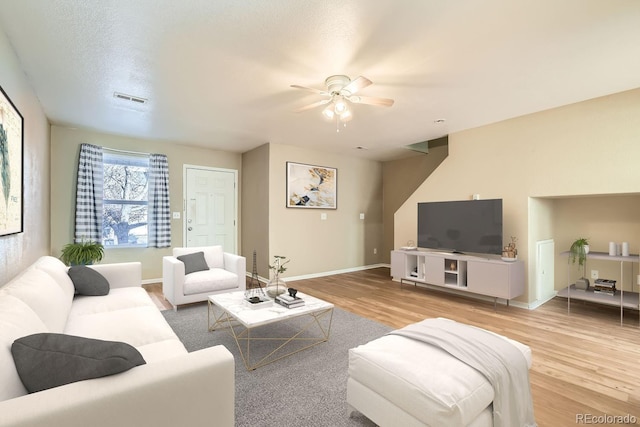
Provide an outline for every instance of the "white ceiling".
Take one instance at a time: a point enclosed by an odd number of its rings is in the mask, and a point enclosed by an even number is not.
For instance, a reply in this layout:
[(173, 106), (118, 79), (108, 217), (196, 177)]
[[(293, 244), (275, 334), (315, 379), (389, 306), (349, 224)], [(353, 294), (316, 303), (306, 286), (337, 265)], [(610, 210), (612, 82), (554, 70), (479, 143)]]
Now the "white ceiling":
[[(640, 87), (640, 0), (151, 0), (0, 0), (0, 26), (7, 34), (49, 119), (55, 124), (93, 129), (101, 132), (243, 152), (268, 142), (317, 148), (321, 150), (379, 160), (394, 159), (408, 151), (403, 146), (501, 120), (601, 96)], [(354, 119), (338, 134), (334, 123), (323, 121), (320, 108), (296, 114), (292, 110), (322, 98), (315, 94), (291, 88), (291, 83), (321, 89), (325, 78), (331, 74), (364, 75), (375, 83), (358, 94), (395, 99), (391, 108), (354, 104)], [(146, 105), (134, 105), (113, 97), (114, 91), (149, 99)], [(433, 123), (438, 119), (447, 119), (444, 124)]]

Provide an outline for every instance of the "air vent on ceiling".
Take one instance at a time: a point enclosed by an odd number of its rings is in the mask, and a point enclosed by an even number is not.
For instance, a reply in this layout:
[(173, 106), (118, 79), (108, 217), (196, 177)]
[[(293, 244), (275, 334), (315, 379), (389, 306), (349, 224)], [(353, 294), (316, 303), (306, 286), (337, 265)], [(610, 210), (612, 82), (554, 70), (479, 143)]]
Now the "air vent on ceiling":
[(131, 95), (123, 94), (125, 93), (114, 92), (114, 96), (115, 98), (124, 100), (140, 104), (146, 104), (148, 100), (144, 98), (138, 97)]

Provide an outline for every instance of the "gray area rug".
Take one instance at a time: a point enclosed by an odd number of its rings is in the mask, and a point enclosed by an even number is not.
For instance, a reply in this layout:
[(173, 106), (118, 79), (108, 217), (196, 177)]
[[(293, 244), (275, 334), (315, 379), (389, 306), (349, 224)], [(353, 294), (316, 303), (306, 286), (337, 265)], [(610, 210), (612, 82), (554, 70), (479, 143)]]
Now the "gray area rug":
[[(169, 310), (162, 313), (189, 352), (215, 345), (223, 345), (234, 355), (236, 371), (236, 427), (277, 426), (298, 426), (302, 427), (317, 426), (337, 427), (344, 426), (375, 426), (370, 420), (356, 412), (350, 417), (347, 412), (346, 389), (349, 349), (368, 342), (389, 332), (391, 328), (340, 309), (334, 308), (330, 338), (325, 342), (252, 371), (246, 370), (234, 339), (226, 330), (207, 332), (207, 304), (183, 307), (176, 312)], [(290, 324), (279, 324), (279, 328), (289, 329)]]

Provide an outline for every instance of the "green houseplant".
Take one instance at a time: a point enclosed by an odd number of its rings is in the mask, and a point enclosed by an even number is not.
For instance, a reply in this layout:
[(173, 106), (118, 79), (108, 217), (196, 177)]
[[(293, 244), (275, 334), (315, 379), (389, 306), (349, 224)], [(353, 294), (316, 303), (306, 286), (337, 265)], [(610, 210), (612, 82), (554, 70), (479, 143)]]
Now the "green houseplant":
[(104, 253), (104, 248), (102, 244), (97, 242), (83, 240), (80, 242), (67, 244), (63, 247), (60, 259), (67, 265), (89, 265), (102, 260)]
[(585, 264), (588, 252), (589, 252), (589, 243), (587, 238), (579, 238), (573, 242), (570, 248), (570, 261), (575, 264), (576, 260), (578, 261), (578, 265), (582, 266)]

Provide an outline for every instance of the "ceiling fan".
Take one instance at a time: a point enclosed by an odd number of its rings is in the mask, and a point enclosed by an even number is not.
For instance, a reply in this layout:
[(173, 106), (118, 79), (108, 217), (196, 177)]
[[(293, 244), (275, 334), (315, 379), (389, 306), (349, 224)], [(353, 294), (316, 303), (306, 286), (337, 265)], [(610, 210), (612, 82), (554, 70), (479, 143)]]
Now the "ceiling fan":
[(372, 84), (370, 80), (365, 77), (360, 76), (353, 80), (345, 75), (332, 75), (325, 80), (326, 91), (298, 85), (291, 85), (292, 88), (307, 90), (325, 97), (326, 98), (294, 110), (294, 112), (300, 112), (315, 108), (324, 105), (328, 105), (323, 111), (323, 115), (329, 119), (335, 118), (339, 121), (346, 122), (352, 119), (352, 114), (347, 102), (389, 107), (393, 105), (394, 100), (385, 98), (370, 97), (355, 95), (358, 91)]

